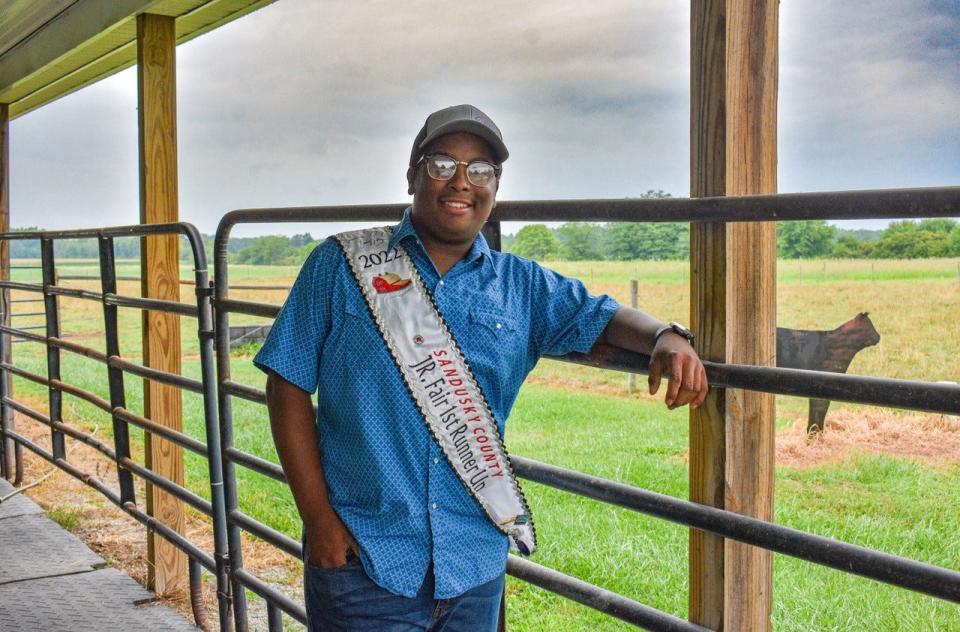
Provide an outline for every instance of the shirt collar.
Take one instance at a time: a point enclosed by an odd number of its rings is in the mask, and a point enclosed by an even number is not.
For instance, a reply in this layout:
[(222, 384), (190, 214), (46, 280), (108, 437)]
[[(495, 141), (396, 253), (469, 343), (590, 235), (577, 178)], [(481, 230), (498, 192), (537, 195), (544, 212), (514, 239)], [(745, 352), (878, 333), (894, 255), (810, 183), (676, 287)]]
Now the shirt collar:
[[(393, 229), (387, 249), (392, 249), (405, 240), (412, 239), (423, 249), (422, 243), (411, 220), (412, 207), (408, 207), (405, 211), (402, 219)], [(488, 265), (493, 273), (496, 274), (496, 269), (491, 260), (490, 249), (482, 233), (479, 233), (462, 261), (466, 263), (476, 262), (480, 264)]]

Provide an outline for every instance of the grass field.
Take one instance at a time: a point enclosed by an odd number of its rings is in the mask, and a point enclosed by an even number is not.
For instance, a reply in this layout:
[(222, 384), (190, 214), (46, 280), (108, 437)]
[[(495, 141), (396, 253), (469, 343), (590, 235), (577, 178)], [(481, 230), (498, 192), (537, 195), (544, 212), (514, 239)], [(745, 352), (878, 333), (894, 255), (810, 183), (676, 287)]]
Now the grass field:
[[(915, 261), (780, 261), (778, 294), (780, 326), (829, 330), (861, 311), (869, 311), (882, 343), (858, 354), (849, 372), (926, 380), (960, 380), (960, 283), (957, 259)], [(626, 394), (623, 375), (543, 360), (522, 391), (509, 423), (508, 442), (511, 452), (682, 498), (687, 496), (687, 416), (645, 396)], [(844, 458), (808, 467), (777, 467), (776, 522), (950, 568), (960, 568), (960, 544), (956, 537), (960, 492), (960, 456), (940, 462), (917, 461), (857, 450)], [(686, 614), (686, 529), (528, 483), (525, 488), (536, 516), (541, 545), (535, 560), (679, 616)], [(774, 622), (777, 630), (836, 630), (859, 629), (960, 630), (960, 607), (778, 555), (775, 563)], [(630, 279), (639, 279), (641, 308), (662, 318), (688, 321), (687, 265), (682, 262), (557, 262), (550, 267), (583, 279), (594, 292), (608, 293), (627, 304)], [(508, 616), (512, 630), (620, 630), (628, 626), (513, 580), (508, 587)], [(288, 492), (281, 486), (250, 474), (240, 476), (241, 509), (296, 537), (300, 527)], [(236, 446), (275, 461), (263, 408), (235, 400)], [(99, 304), (62, 298), (63, 329), (78, 342), (102, 349)], [(105, 368), (91, 360), (64, 353), (63, 379), (105, 396)], [(291, 267), (231, 266), (231, 283), (281, 284), (291, 282), (297, 271)], [(121, 348), (126, 356), (138, 360), (140, 317), (136, 310), (121, 310)], [(69, 396), (64, 407), (70, 419), (107, 428), (110, 422), (99, 410)], [(15, 363), (40, 374), (46, 373), (42, 346), (26, 341), (15, 346)], [(184, 374), (197, 376), (200, 372), (192, 319), (183, 318)], [(203, 437), (201, 398), (184, 393), (185, 429), (194, 436)], [(249, 350), (232, 358), (233, 379), (260, 387), (263, 376), (249, 364)], [(785, 428), (802, 416), (806, 400), (778, 398), (778, 427)], [(206, 463), (187, 455), (187, 485), (206, 496)], [(141, 380), (127, 378), (128, 406), (136, 412), (142, 408)], [(285, 292), (236, 291), (234, 297), (281, 303)], [(41, 405), (46, 392), (16, 377), (15, 390)], [(73, 262), (60, 268), (60, 274), (96, 274), (94, 262)], [(35, 270), (14, 270), (16, 280), (36, 280)], [(121, 262), (118, 274), (137, 274), (136, 263)], [(834, 404), (830, 411), (875, 412), (867, 409)], [(135, 295), (139, 284), (126, 281), (120, 291)], [(41, 324), (42, 318), (22, 317), (14, 325)], [(98, 288), (95, 282), (73, 281), (69, 286)], [(190, 300), (192, 288), (183, 286), (184, 300)], [(915, 419), (905, 415), (904, 428)]]

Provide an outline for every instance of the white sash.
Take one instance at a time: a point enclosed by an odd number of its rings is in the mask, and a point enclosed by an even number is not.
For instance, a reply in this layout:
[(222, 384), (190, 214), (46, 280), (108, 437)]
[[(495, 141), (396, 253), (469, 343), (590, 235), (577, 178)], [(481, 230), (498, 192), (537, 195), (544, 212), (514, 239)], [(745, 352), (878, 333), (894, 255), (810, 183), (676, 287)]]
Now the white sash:
[(401, 245), (388, 251), (392, 228), (382, 227), (343, 233), (333, 236), (342, 248), (375, 322), (432, 436), (467, 490), (485, 511), (492, 523), (510, 538), (511, 546), (525, 556), (532, 554), (536, 546), (536, 537), (530, 511), (513, 473), (494, 418), (483, 393), (459, 347), (425, 287), (409, 255)]

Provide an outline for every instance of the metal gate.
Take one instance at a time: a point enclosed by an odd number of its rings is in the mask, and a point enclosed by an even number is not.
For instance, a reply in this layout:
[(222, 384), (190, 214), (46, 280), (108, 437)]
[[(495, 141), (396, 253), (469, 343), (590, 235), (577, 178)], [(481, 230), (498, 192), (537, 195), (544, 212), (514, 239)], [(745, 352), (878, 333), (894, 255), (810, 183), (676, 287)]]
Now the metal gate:
[[(148, 528), (170, 541), (188, 556), (192, 584), (199, 583), (199, 565), (217, 576), (219, 618), (222, 630), (230, 630), (230, 605), (227, 584), (226, 532), (224, 518), (223, 485), (215, 391), (211, 294), (205, 253), (199, 232), (188, 223), (127, 226), (86, 230), (17, 232), (0, 235), (1, 240), (40, 240), (42, 283), (0, 281), (4, 296), (3, 307), (10, 305), (9, 296), (11, 289), (43, 296), (46, 335), (11, 326), (8, 311), (3, 310), (0, 333), (0, 407), (0, 464), (7, 479), (21, 470), (18, 454), (21, 445), (96, 490)], [(156, 235), (183, 235), (190, 244), (197, 292), (195, 305), (118, 294), (114, 239), (122, 237), (145, 237)], [(197, 380), (137, 364), (121, 356), (118, 326), (118, 307), (166, 312), (196, 318), (202, 379)], [(206, 442), (166, 427), (127, 409), (124, 382), (125, 373), (203, 395)], [(130, 451), (129, 424), (202, 456), (207, 460), (210, 485), (210, 501), (132, 460)], [(214, 551), (208, 553), (137, 506), (133, 476), (140, 477), (210, 517), (214, 534)], [(57, 284), (55, 248), (59, 240), (98, 239), (101, 292), (65, 287)], [(61, 337), (59, 296), (102, 303), (105, 352)], [(63, 421), (63, 395), (75, 397), (92, 404), (112, 418), (113, 441), (111, 446)], [(61, 353), (65, 351), (98, 361), (105, 366), (104, 377), (110, 391), (107, 399), (61, 379)], [(80, 471), (66, 459), (65, 436), (88, 445), (116, 463), (120, 489), (111, 488), (89, 472)], [(11, 338), (43, 344), (46, 351), (47, 375), (39, 375), (9, 362)], [(33, 409), (16, 399), (9, 388), (11, 376), (18, 376), (49, 388), (48, 414)], [(50, 427), (52, 451), (48, 451), (17, 432), (12, 425), (13, 411)]]
[[(301, 543), (242, 512), (237, 504), (234, 467), (240, 466), (278, 481), (286, 481), (280, 466), (234, 447), (232, 402), (235, 398), (266, 405), (265, 390), (232, 380), (229, 351), (230, 313), (275, 318), (281, 305), (231, 298), (227, 247), (233, 226), (253, 223), (398, 222), (406, 204), (237, 210), (224, 215), (216, 232), (214, 261), (219, 407), (225, 477), (229, 547), (237, 630), (247, 630), (243, 587), (252, 591), (270, 603), (271, 630), (281, 630), (280, 610), (304, 623), (304, 607), (243, 568), (240, 534), (243, 530), (302, 560)], [(818, 536), (752, 518), (512, 455), (511, 460), (518, 477), (787, 555), (960, 603), (960, 573), (954, 571)], [(718, 221), (771, 221), (954, 216), (960, 214), (960, 186), (928, 189), (773, 195), (687, 199), (567, 200), (518, 202), (499, 202), (487, 227), (498, 237), (500, 221), (626, 221), (635, 222)], [(712, 386), (953, 414), (960, 413), (960, 386), (812, 371), (704, 362)], [(508, 558), (508, 574), (614, 617), (651, 630), (701, 630), (705, 628), (594, 585), (513, 555)], [(573, 354), (555, 359), (634, 373), (647, 371), (648, 357), (599, 344), (590, 354)]]

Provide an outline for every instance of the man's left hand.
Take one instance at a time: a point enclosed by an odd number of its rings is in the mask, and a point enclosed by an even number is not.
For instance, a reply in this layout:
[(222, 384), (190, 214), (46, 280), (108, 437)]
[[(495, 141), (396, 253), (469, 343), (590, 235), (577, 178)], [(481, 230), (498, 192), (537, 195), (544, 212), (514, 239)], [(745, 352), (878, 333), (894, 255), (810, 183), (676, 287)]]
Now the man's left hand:
[(659, 389), (662, 377), (666, 375), (669, 379), (669, 385), (666, 392), (665, 401), (668, 408), (672, 409), (688, 404), (694, 409), (699, 407), (705, 400), (708, 390), (708, 382), (705, 370), (698, 356), (688, 341), (678, 334), (667, 332), (659, 337), (651, 355), (648, 381), (650, 394), (656, 394)]

